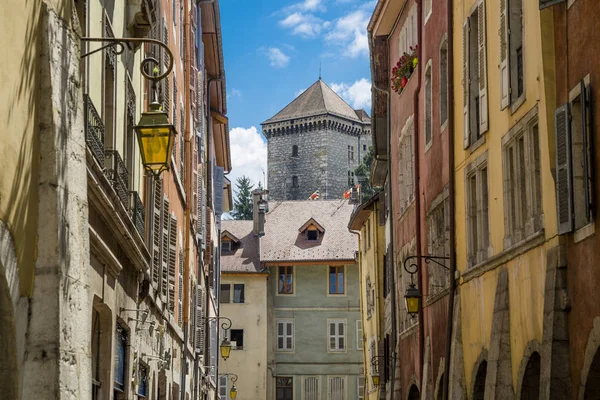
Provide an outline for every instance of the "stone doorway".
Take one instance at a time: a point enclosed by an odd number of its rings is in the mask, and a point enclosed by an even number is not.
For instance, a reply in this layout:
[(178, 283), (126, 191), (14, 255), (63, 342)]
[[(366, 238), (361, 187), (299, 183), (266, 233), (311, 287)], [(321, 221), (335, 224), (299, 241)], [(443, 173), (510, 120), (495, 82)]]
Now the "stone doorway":
[(540, 383), (541, 358), (539, 352), (533, 352), (530, 357), (527, 364), (524, 375), (521, 389), (520, 398), (522, 400), (539, 400)]
[(474, 383), (473, 387), (472, 400), (484, 400), (485, 390), (485, 384), (487, 372), (487, 361), (483, 360), (480, 364), (477, 373)]

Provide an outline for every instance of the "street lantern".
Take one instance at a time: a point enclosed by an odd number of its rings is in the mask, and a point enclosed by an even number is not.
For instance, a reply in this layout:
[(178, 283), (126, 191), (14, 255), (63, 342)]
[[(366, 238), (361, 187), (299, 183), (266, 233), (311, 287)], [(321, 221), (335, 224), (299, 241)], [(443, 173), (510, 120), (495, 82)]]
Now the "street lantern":
[(416, 315), (419, 311), (421, 298), (422, 296), (420, 292), (412, 282), (407, 288), (405, 295), (405, 300), (406, 304), (407, 312), (412, 315)]
[(229, 394), (231, 399), (234, 400), (236, 399), (237, 395), (237, 389), (234, 383), (232, 386)]
[(169, 169), (169, 164), (175, 139), (176, 131), (174, 126), (169, 122), (167, 113), (162, 110), (160, 104), (154, 100), (149, 106), (149, 110), (142, 114), (139, 124), (134, 127), (138, 141), (142, 160), (145, 170), (157, 176), (164, 171)]
[(231, 350), (231, 343), (225, 338), (224, 338), (220, 346), (220, 350), (222, 358), (225, 360), (227, 360), (229, 358)]
[(372, 375), (372, 381), (374, 386), (377, 387), (378, 387), (380, 383), (380, 379), (379, 374), (378, 372), (374, 372)]

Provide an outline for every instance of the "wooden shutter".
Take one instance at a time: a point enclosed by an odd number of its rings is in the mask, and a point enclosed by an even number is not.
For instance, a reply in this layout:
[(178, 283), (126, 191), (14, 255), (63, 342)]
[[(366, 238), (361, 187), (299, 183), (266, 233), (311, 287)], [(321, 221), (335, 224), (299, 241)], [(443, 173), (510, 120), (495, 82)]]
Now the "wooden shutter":
[(478, 59), (479, 57), (478, 63), (479, 71), (478, 75), (479, 81), (479, 96), (480, 118), (480, 136), (489, 129), (488, 110), (487, 77), (487, 63), (486, 32), (486, 23), (485, 0), (478, 6)]
[(153, 228), (152, 232), (153, 248), (152, 281), (156, 286), (156, 288), (160, 288), (160, 280), (161, 258), (160, 252), (161, 250), (161, 241), (162, 237), (161, 224), (162, 200), (162, 178), (157, 179), (153, 179), (154, 185), (154, 194), (153, 217)]
[(163, 299), (167, 300), (168, 290), (168, 271), (169, 249), (169, 201), (165, 196), (163, 199), (162, 222), (162, 237), (161, 270), (161, 292)]
[(179, 258), (178, 263), (179, 268), (178, 281), (178, 323), (181, 328), (183, 325), (183, 279), (184, 275), (183, 264), (183, 253), (181, 249), (180, 249), (178, 254)]
[(500, 73), (501, 105), (501, 110), (504, 110), (510, 104), (510, 74), (509, 67), (510, 63), (509, 58), (509, 50), (508, 46), (509, 42), (509, 31), (508, 4), (509, 0), (500, 0), (500, 28), (499, 32), (500, 42)]
[(558, 226), (558, 234), (564, 234), (573, 231), (573, 204), (572, 181), (572, 160), (571, 147), (570, 112), (569, 102), (555, 110), (555, 129), (556, 151), (556, 180), (557, 202)]
[(303, 388), (304, 395), (302, 399), (305, 400), (320, 400), (319, 391), (319, 377), (304, 377)]
[(468, 148), (470, 144), (470, 132), (469, 109), (469, 67), (469, 18), (467, 18), (463, 24), (462, 63), (462, 74), (463, 96), (463, 123), (464, 127), (463, 132), (463, 145), (464, 149)]
[(169, 235), (169, 243), (168, 272), (168, 287), (169, 291), (168, 295), (169, 301), (169, 311), (174, 315), (175, 307), (175, 289), (177, 257), (177, 220), (174, 214), (170, 214)]
[(201, 286), (199, 284), (196, 289), (197, 302), (196, 303), (196, 341), (195, 339), (196, 352), (200, 354), (204, 354), (204, 345), (205, 341), (204, 332), (204, 319), (205, 301), (204, 292)]
[(199, 163), (197, 167), (196, 180), (197, 178), (197, 192), (198, 200), (196, 204), (197, 208), (196, 212), (197, 216), (197, 222), (196, 229), (198, 238), (201, 242), (203, 235), (204, 237), (203, 224), (204, 217), (203, 210), (203, 204), (205, 200), (203, 194), (204, 189), (203, 180), (203, 164)]
[(585, 82), (581, 80), (581, 98), (582, 120), (583, 154), (584, 189), (585, 193), (586, 215), (587, 221), (591, 221), (593, 209), (593, 184), (592, 153), (593, 141), (591, 135), (591, 88), (588, 84), (587, 88)]

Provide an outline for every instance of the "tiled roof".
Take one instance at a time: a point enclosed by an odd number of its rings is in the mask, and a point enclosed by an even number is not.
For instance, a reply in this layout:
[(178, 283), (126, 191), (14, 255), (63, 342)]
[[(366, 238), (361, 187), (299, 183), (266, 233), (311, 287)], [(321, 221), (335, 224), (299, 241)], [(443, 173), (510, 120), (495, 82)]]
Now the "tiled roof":
[[(346, 200), (324, 200), (314, 201), (304, 200), (302, 201), (290, 201), (270, 202), (265, 224), (265, 234), (261, 239), (261, 262), (278, 261), (354, 260), (358, 245), (358, 237), (348, 231), (347, 226), (354, 207)], [(325, 231), (317, 241), (309, 241), (298, 229), (312, 217), (321, 224)]]
[(234, 245), (234, 251), (229, 253), (225, 252), (221, 254), (221, 271), (225, 273), (254, 273), (261, 272), (261, 268), (259, 258), (258, 238), (253, 233), (253, 221), (222, 220), (222, 232), (226, 231), (240, 240), (240, 244)]
[[(366, 123), (362, 115), (357, 115), (357, 110), (355, 110), (348, 104), (323, 81), (319, 79), (273, 117), (261, 123), (266, 124), (288, 120), (304, 117), (329, 114), (345, 118), (354, 121)], [(361, 110), (366, 116), (366, 111)]]

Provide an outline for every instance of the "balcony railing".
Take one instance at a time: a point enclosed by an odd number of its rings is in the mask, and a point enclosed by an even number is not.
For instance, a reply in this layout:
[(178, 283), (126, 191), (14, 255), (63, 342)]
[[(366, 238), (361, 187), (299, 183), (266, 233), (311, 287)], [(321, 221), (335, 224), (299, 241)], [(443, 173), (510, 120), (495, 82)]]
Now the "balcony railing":
[(104, 165), (104, 146), (105, 130), (104, 125), (93, 103), (88, 95), (85, 95), (84, 99), (85, 103), (85, 112), (86, 142), (94, 156), (100, 165)]
[(138, 192), (134, 191), (130, 191), (130, 211), (132, 220), (141, 237), (144, 238), (145, 228), (145, 213), (144, 206), (139, 196)]
[(111, 181), (116, 192), (124, 206), (128, 208), (129, 191), (128, 190), (128, 171), (118, 151), (114, 150), (105, 150), (105, 155), (107, 162), (107, 176)]

